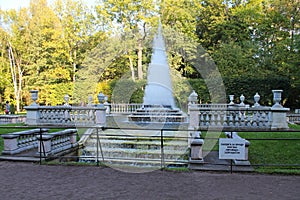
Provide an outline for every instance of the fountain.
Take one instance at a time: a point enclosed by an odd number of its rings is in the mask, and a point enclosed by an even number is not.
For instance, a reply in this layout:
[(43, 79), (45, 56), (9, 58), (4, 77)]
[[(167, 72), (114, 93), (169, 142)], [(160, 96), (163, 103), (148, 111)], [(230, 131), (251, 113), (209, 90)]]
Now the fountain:
[(175, 101), (173, 95), (172, 85), (169, 68), (166, 52), (164, 40), (162, 35), (161, 24), (159, 24), (158, 31), (154, 38), (153, 43), (153, 51), (150, 64), (149, 65), (147, 77), (147, 84), (145, 90), (143, 101), (143, 106), (134, 113), (128, 116), (128, 120), (131, 122), (137, 122), (146, 123), (150, 122), (169, 123), (181, 123), (186, 121), (186, 117), (175, 105)]
[[(187, 162), (188, 144), (187, 135), (187, 131), (159, 130), (159, 128), (175, 128), (185, 124), (187, 117), (180, 109), (176, 107), (172, 89), (172, 85), (167, 58), (164, 41), (161, 30), (161, 25), (159, 25), (158, 31), (153, 41), (153, 51), (151, 61), (148, 70), (147, 82), (142, 107), (138, 109), (128, 117), (128, 121), (123, 121), (118, 124), (120, 129), (106, 129), (100, 133), (93, 129), (90, 134), (85, 134), (88, 138), (84, 143), (84, 147), (81, 153), (80, 162), (96, 162), (102, 159), (102, 162), (109, 166), (117, 168), (121, 170), (132, 170), (132, 167), (144, 168), (137, 171), (147, 171), (157, 169), (164, 167), (185, 166)], [(125, 129), (120, 128), (124, 125)], [(133, 129), (137, 127), (138, 125), (138, 129)]]

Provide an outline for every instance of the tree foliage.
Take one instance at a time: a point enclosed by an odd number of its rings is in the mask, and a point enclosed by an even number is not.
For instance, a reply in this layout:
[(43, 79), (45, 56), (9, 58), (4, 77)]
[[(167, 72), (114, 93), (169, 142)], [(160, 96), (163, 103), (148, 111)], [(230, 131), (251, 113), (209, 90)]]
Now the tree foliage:
[[(272, 100), (271, 89), (284, 89), (284, 105), (293, 108), (300, 108), (300, 17), (299, 0), (243, 0), (239, 1), (223, 0), (142, 0), (138, 1), (128, 0), (120, 1), (110, 0), (100, 1), (91, 8), (79, 0), (55, 0), (50, 4), (45, 0), (30, 0), (30, 7), (8, 10), (0, 10), (0, 102), (8, 100), (17, 105), (18, 112), (23, 105), (28, 105), (30, 101), (29, 90), (38, 89), (40, 93), (39, 103), (47, 105), (63, 104), (63, 95), (69, 94), (72, 103), (87, 102), (88, 95), (93, 95), (94, 99), (101, 90), (109, 96), (110, 101), (115, 94), (118, 102), (122, 101), (114, 91), (118, 89), (119, 84), (126, 86), (127, 94), (133, 95), (125, 102), (142, 102), (144, 82), (144, 73), (151, 58), (151, 43), (159, 18), (163, 26), (171, 69), (178, 72), (173, 76), (176, 84), (174, 93), (179, 104), (183, 104), (187, 92), (186, 79), (198, 93), (202, 102), (212, 102), (211, 90), (216, 91), (220, 89), (217, 85), (224, 84), (227, 94), (233, 94), (237, 97), (243, 93), (250, 100), (256, 92), (260, 93), (264, 102), (269, 104)], [(204, 69), (214, 62), (222, 76), (223, 83), (212, 73)], [(176, 78), (180, 74), (182, 81)], [(209, 63), (203, 64), (206, 59)]]

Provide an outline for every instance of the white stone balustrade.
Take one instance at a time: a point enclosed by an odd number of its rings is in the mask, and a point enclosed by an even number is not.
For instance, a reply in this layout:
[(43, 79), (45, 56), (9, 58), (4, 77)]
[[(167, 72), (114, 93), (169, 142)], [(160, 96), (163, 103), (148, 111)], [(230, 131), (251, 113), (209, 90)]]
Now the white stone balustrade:
[(287, 120), (289, 123), (293, 123), (300, 124), (300, 114), (296, 113), (297, 114), (288, 114), (287, 116)]
[(24, 108), (27, 110), (27, 118), (26, 123), (29, 125), (50, 125), (73, 126), (85, 126), (102, 125), (106, 125), (106, 119), (105, 115), (106, 107), (86, 107), (64, 106), (29, 106)]
[[(261, 129), (267, 130), (288, 129), (286, 117), (289, 109), (281, 106), (279, 97), (275, 98), (275, 105), (271, 107), (261, 106), (258, 102), (260, 98), (257, 92), (254, 97), (255, 103), (252, 107), (244, 104), (245, 97), (242, 94), (240, 104), (234, 104), (232, 101), (232, 95), (230, 95), (230, 104), (189, 104), (188, 110), (189, 116), (189, 128), (198, 128), (202, 130), (206, 130), (210, 128), (226, 128), (240, 130), (252, 130)], [(273, 90), (277, 92), (283, 92), (280, 90)], [(281, 96), (277, 94), (277, 96)]]
[(24, 115), (0, 115), (0, 124), (15, 123), (21, 123), (26, 121), (26, 116)]
[(4, 149), (2, 153), (4, 155), (13, 155), (25, 151), (36, 148), (38, 147), (38, 143), (37, 136), (44, 133), (48, 131), (47, 129), (31, 129), (33, 130), (28, 130), (6, 134), (1, 135), (4, 141)]
[(66, 129), (66, 130), (50, 133), (39, 135), (37, 135), (38, 145), (38, 150), (37, 155), (41, 155), (46, 156), (54, 155), (72, 148), (78, 147), (78, 143), (76, 141), (76, 136), (77, 130), (75, 129)]
[(122, 104), (108, 104), (108, 105), (110, 108), (110, 112), (114, 114), (114, 113), (117, 114), (130, 114), (134, 112), (138, 109), (142, 107), (144, 105), (142, 104), (128, 104), (122, 103), (124, 104), (120, 103)]
[(193, 116), (193, 118), (190, 118), (190, 123), (192, 123), (191, 127), (198, 127), (201, 129), (207, 129), (211, 127), (219, 127), (230, 128), (234, 127), (243, 129), (242, 128), (252, 129), (262, 128), (266, 129), (271, 128), (272, 124), (272, 117), (271, 112), (272, 114), (271, 108), (266, 107), (254, 108), (256, 107), (251, 108), (241, 107), (233, 107), (229, 106), (226, 108), (222, 106), (210, 107), (204, 107), (200, 106), (190, 108), (190, 116)]

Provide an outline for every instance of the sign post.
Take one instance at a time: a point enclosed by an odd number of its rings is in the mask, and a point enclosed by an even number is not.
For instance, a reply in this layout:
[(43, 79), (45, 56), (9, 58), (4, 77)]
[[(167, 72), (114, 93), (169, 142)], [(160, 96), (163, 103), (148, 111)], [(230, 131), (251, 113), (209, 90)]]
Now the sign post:
[(244, 160), (246, 158), (245, 149), (245, 141), (244, 139), (236, 138), (220, 138), (219, 141), (219, 159), (230, 159), (231, 161), (231, 174), (232, 172), (232, 160), (236, 159), (240, 160)]

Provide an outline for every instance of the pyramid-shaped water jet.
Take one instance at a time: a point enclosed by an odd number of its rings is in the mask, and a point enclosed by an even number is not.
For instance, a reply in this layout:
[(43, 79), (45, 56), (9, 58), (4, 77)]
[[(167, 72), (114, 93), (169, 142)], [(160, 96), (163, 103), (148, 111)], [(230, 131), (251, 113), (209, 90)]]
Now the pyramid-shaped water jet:
[(186, 118), (180, 109), (176, 108), (173, 94), (172, 85), (169, 66), (166, 51), (164, 40), (162, 33), (162, 27), (160, 23), (159, 24), (158, 30), (154, 38), (153, 43), (153, 51), (150, 64), (149, 63), (147, 78), (147, 84), (145, 90), (143, 101), (143, 106), (134, 113), (128, 116), (128, 120), (131, 122), (143, 122), (141, 123), (150, 122), (178, 123), (186, 122)]

